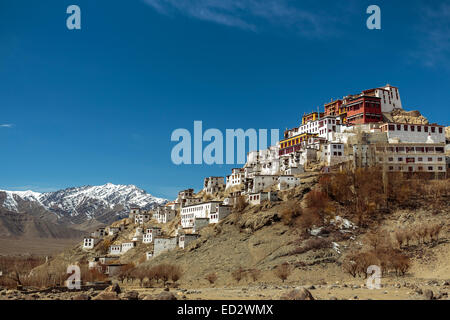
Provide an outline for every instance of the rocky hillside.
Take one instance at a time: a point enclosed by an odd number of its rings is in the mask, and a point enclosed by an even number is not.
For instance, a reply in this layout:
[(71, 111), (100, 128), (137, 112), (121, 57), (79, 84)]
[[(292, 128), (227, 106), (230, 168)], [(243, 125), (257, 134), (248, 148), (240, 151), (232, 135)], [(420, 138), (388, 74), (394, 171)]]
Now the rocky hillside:
[(392, 122), (402, 123), (419, 124), (428, 124), (429, 122), (427, 118), (423, 116), (420, 112), (416, 110), (412, 111), (406, 111), (401, 109), (397, 109), (389, 113), (384, 113), (384, 115), (387, 121)]

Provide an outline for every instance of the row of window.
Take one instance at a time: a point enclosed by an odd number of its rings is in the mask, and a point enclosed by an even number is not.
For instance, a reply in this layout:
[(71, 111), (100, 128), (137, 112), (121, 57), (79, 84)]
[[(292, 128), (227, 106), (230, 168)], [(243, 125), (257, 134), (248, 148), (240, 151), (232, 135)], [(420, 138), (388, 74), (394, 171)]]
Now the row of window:
[[(415, 162), (415, 158), (405, 158), (406, 162)], [(417, 162), (424, 162), (423, 157), (418, 157), (417, 160)], [(437, 160), (437, 162), (442, 162), (445, 160), (441, 157), (438, 157)], [(399, 157), (397, 158), (399, 162), (403, 162), (404, 157)], [(429, 162), (433, 162), (433, 157), (428, 157), (427, 160)], [(394, 158), (393, 157), (389, 157), (388, 160), (389, 162), (393, 162), (394, 160)], [(381, 162), (384, 160), (381, 158), (379, 158), (380, 162)]]
[[(395, 124), (390, 124), (388, 127), (389, 131), (398, 131), (423, 132), (428, 132), (435, 133), (436, 131), (436, 127), (432, 126), (411, 125), (403, 125), (399, 124), (393, 125)], [(443, 132), (443, 128), (441, 127), (437, 127), (438, 131), (441, 135)]]
[[(416, 170), (421, 171), (425, 171), (424, 168), (425, 167), (420, 166), (416, 168), (418, 169)], [(427, 171), (433, 171), (434, 169), (434, 167), (432, 166), (428, 166), (427, 169)], [(445, 169), (441, 166), (438, 166), (437, 169), (438, 171), (442, 171)], [(414, 168), (412, 167), (408, 167), (408, 171), (411, 172), (415, 171), (414, 170)], [(389, 171), (394, 171), (394, 166), (389, 166)], [(403, 171), (403, 167), (398, 167), (398, 171)]]
[(445, 151), (444, 147), (416, 147), (410, 146), (408, 147), (376, 147), (376, 151), (379, 152), (389, 152), (394, 153), (392, 152), (399, 153), (432, 153), (444, 153)]

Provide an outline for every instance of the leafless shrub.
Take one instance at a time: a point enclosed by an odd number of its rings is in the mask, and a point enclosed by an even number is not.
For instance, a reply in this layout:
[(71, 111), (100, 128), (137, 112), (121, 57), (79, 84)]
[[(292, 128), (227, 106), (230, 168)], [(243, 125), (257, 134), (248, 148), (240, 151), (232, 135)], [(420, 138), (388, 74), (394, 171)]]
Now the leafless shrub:
[(261, 270), (257, 269), (250, 269), (249, 272), (251, 279), (255, 282), (259, 280), (261, 276)]
[(239, 267), (239, 268), (232, 272), (232, 277), (238, 282), (240, 282), (246, 275), (246, 270), (241, 267)]
[(206, 274), (205, 278), (210, 284), (214, 284), (217, 279), (218, 278), (216, 273), (211, 273), (207, 275)]
[(296, 218), (300, 215), (302, 211), (299, 204), (295, 202), (291, 201), (290, 201), (285, 208), (281, 211), (280, 216), (281, 214), (281, 220), (285, 225), (292, 226), (295, 222), (295, 218)]
[(292, 270), (291, 266), (287, 263), (283, 263), (275, 268), (274, 273), (283, 283), (289, 276), (292, 272)]

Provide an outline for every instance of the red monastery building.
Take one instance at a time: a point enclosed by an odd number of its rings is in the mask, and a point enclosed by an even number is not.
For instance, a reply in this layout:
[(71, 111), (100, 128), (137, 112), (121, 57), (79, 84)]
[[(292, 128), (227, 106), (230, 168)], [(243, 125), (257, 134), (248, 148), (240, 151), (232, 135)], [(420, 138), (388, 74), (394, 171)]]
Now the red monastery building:
[(381, 108), (381, 98), (373, 96), (361, 95), (354, 97), (348, 98), (346, 107), (348, 108), (347, 115), (347, 120), (349, 124), (361, 124), (381, 122), (383, 119)]

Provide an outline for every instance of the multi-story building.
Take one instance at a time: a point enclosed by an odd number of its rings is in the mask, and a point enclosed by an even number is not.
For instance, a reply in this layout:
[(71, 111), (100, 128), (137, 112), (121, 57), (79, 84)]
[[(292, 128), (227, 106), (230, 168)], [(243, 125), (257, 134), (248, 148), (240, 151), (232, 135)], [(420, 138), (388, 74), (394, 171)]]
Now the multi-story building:
[(388, 138), (388, 142), (395, 142), (414, 143), (412, 142), (423, 143), (431, 142), (438, 143), (445, 143), (446, 139), (445, 134), (445, 129), (443, 126), (432, 124), (416, 124), (394, 123), (386, 123), (381, 126), (381, 131), (386, 133)]
[(233, 168), (232, 170), (232, 174), (227, 176), (226, 181), (226, 189), (243, 184), (245, 176), (245, 170), (242, 168)]
[(136, 215), (135, 216), (135, 224), (137, 224), (141, 225), (149, 221), (151, 216), (150, 214), (146, 213), (140, 213)]
[(386, 86), (367, 90), (363, 91), (363, 94), (380, 98), (381, 106), (381, 112), (390, 112), (396, 109), (402, 109), (402, 105), (400, 95), (398, 88), (387, 84)]
[(389, 144), (377, 144), (375, 148), (375, 158), (376, 162), (389, 172), (393, 172), (416, 173), (415, 172), (432, 174), (436, 177), (446, 177), (446, 162), (444, 149), (445, 145), (444, 143), (391, 143)]
[(347, 115), (347, 122), (350, 124), (363, 124), (375, 122), (379, 122), (383, 121), (383, 118), (381, 106), (381, 98), (375, 96), (371, 96), (362, 94), (361, 95), (351, 96), (346, 99)]
[(158, 207), (155, 212), (154, 214), (154, 218), (156, 219), (158, 223), (163, 223), (163, 224), (167, 223), (175, 218), (176, 214), (176, 210), (170, 209), (170, 207), (166, 206), (162, 207)]
[(222, 201), (212, 201), (185, 207), (181, 209), (181, 224), (183, 228), (194, 228), (194, 222), (196, 218), (206, 218), (210, 220), (210, 223), (214, 223), (228, 215), (230, 213), (231, 207), (226, 205), (223, 205)]
[(324, 111), (325, 116), (336, 116), (336, 118), (341, 122), (339, 123), (345, 124), (347, 121), (347, 107), (348, 106), (344, 105), (343, 100), (339, 99), (330, 102), (324, 105), (325, 113)]
[(224, 190), (225, 188), (224, 178), (222, 177), (208, 177), (204, 179), (204, 186), (203, 190), (204, 190), (206, 194), (213, 194)]

